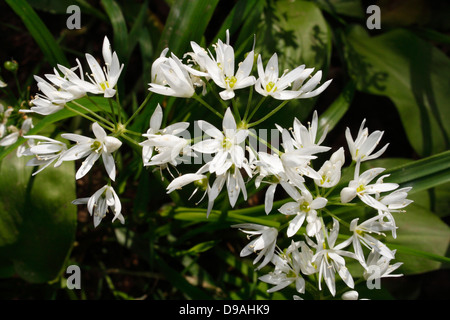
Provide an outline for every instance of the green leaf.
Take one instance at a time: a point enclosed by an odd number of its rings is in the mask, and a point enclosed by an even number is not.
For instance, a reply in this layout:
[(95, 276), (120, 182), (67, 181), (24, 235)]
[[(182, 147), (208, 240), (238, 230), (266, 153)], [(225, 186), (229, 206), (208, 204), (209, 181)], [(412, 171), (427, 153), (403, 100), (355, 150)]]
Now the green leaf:
[(205, 31), (218, 3), (218, 0), (207, 1), (183, 0), (176, 0), (171, 6), (168, 18), (167, 18), (164, 29), (162, 33), (157, 52), (159, 54), (164, 48), (169, 47), (170, 51), (179, 57), (187, 50), (190, 44), (190, 41), (200, 42), (202, 36)]
[(21, 19), (32, 36), (42, 51), (48, 63), (54, 67), (58, 64), (69, 66), (68, 62), (63, 52), (48, 29), (30, 5), (25, 0), (6, 0), (7, 3)]
[(0, 261), (8, 262), (14, 267), (15, 273), (29, 282), (40, 283), (51, 281), (59, 275), (71, 250), (75, 238), (76, 224), (76, 207), (70, 202), (75, 199), (74, 167), (73, 163), (64, 163), (58, 168), (49, 167), (31, 179), (32, 168), (24, 166), (28, 159), (18, 158), (12, 153), (1, 162), (0, 175), (1, 184), (0, 189)]
[(405, 164), (393, 168), (389, 168), (382, 174), (389, 174), (391, 175), (384, 180), (387, 182), (393, 182), (398, 183), (403, 187), (412, 186), (411, 194), (441, 185), (450, 181), (450, 150), (439, 154)]
[(371, 38), (362, 27), (355, 27), (348, 30), (346, 38), (346, 58), (350, 74), (357, 83), (357, 89), (372, 94), (387, 96), (393, 101), (401, 118), (403, 127), (411, 145), (419, 155), (426, 156), (450, 149), (449, 129), (450, 125), (450, 109), (448, 105), (450, 80), (448, 76), (450, 69), (450, 59), (441, 51), (428, 42), (421, 39), (409, 31), (402, 29), (396, 29)]
[(114, 49), (117, 53), (119, 57), (119, 61), (121, 59), (127, 60), (129, 52), (128, 51), (128, 34), (127, 25), (121, 9), (117, 2), (113, 0), (102, 0), (101, 2), (111, 22), (113, 28), (114, 34)]
[(407, 207), (406, 213), (396, 213), (394, 216), (398, 229), (397, 234), (397, 238), (393, 240), (392, 236), (388, 236), (386, 242), (389, 248), (393, 249), (397, 249), (396, 260), (404, 263), (400, 270), (406, 274), (413, 274), (426, 272), (439, 269), (444, 261), (448, 263), (450, 259), (445, 257), (450, 241), (450, 228), (433, 213), (426, 208), (414, 203)]

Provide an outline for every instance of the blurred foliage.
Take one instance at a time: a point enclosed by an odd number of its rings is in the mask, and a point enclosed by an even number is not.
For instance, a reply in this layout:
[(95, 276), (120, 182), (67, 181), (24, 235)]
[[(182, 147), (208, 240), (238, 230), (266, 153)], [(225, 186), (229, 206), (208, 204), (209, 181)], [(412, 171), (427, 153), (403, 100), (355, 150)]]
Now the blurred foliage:
[[(290, 127), (293, 118), (308, 119), (313, 109), (319, 110), (321, 125), (328, 124), (332, 130), (326, 140), (330, 146), (345, 144), (344, 129), (357, 130), (363, 118), (367, 118), (369, 128), (385, 130), (384, 139), (392, 143), (380, 163), (388, 168), (392, 179), (404, 186), (413, 186), (413, 203), (398, 221), (398, 239), (389, 239), (392, 249), (396, 247), (404, 279), (383, 280), (383, 289), (365, 293), (384, 299), (449, 298), (448, 268), (450, 168), (449, 60), (450, 36), (449, 2), (445, 1), (375, 1), (381, 10), (381, 29), (367, 30), (365, 9), (372, 3), (361, 0), (273, 1), (258, 0), (210, 1), (178, 0), (168, 1), (9, 0), (1, 3), (0, 61), (15, 59), (19, 64), (16, 82), (11, 73), (2, 69), (0, 78), (9, 83), (1, 102), (18, 109), (35, 90), (32, 75), (48, 72), (57, 64), (71, 65), (86, 52), (101, 52), (101, 42), (107, 34), (125, 65), (119, 85), (121, 98), (128, 111), (135, 110), (145, 96), (152, 63), (166, 45), (180, 57), (188, 50), (190, 39), (208, 47), (229, 29), (232, 43), (241, 58), (252, 46), (267, 60), (276, 51), (286, 69), (302, 64), (324, 71), (325, 78), (334, 78), (330, 87), (318, 98), (289, 104), (285, 111), (289, 116), (278, 114), (266, 126), (276, 123)], [(90, 194), (102, 181), (98, 174), (73, 184), (74, 167), (66, 166), (30, 178), (31, 170), (23, 170), (24, 162), (13, 160), (13, 150), (24, 141), (19, 140), (14, 146), (0, 149), (1, 168), (0, 173), (0, 298), (8, 299), (292, 299), (294, 289), (268, 295), (267, 284), (258, 281), (250, 259), (239, 258), (239, 251), (247, 241), (237, 232), (230, 232), (230, 225), (251, 219), (277, 225), (283, 218), (275, 213), (267, 217), (264, 213), (260, 193), (253, 190), (250, 205), (230, 210), (225, 204), (206, 219), (204, 207), (185, 202), (187, 191), (167, 195), (159, 174), (142, 168), (138, 151), (131, 148), (118, 161), (120, 176), (117, 183), (124, 206), (125, 226), (105, 221), (94, 230), (89, 214), (80, 207), (76, 218), (76, 209), (69, 201)], [(153, 96), (132, 130), (145, 131), (157, 101), (165, 107), (166, 123), (183, 119), (192, 120), (208, 116), (192, 102)], [(36, 117), (35, 135), (51, 129), (63, 131), (87, 128), (86, 124), (72, 113), (65, 111), (45, 118)], [(82, 285), (80, 290), (67, 290), (65, 269), (73, 263), (82, 269)], [(81, 9), (81, 30), (66, 29), (66, 7), (76, 3)], [(417, 281), (417, 276), (429, 277), (430, 272), (438, 277), (438, 285), (433, 287), (433, 281)], [(283, 204), (283, 194), (278, 194), (274, 209)], [(57, 121), (62, 121), (59, 127), (51, 127)]]

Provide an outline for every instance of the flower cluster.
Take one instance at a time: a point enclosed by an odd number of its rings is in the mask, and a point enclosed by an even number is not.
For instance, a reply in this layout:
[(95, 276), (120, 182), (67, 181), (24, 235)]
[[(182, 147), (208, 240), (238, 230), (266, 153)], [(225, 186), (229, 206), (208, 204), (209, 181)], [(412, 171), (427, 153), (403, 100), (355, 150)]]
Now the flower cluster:
[[(272, 271), (260, 277), (261, 281), (274, 285), (268, 291), (273, 292), (294, 284), (299, 293), (305, 293), (308, 276), (316, 275), (318, 289), (322, 291), (323, 281), (332, 295), (336, 295), (336, 283), (340, 278), (349, 288), (354, 288), (354, 280), (346, 265), (349, 259), (357, 261), (368, 272), (376, 265), (383, 269), (379, 276), (389, 276), (400, 264), (388, 265), (396, 254), (381, 240), (389, 232), (396, 238), (395, 214), (403, 210), (412, 201), (407, 199), (409, 188), (400, 188), (398, 184), (384, 181), (389, 175), (382, 175), (384, 168), (363, 169), (363, 162), (381, 157), (388, 144), (375, 152), (384, 132), (376, 131), (370, 134), (363, 121), (354, 141), (349, 128), (345, 133), (347, 145), (334, 150), (324, 144), (328, 128), (319, 128), (318, 112), (313, 113), (311, 121), (306, 124), (294, 117), (292, 128), (274, 127), (280, 138), (279, 146), (271, 145), (253, 129), (279, 111), (291, 100), (312, 98), (322, 93), (329, 86), (331, 79), (322, 83), (322, 72), (301, 65), (280, 74), (277, 53), (272, 55), (264, 67), (263, 57), (252, 49), (238, 62), (227, 30), (225, 43), (220, 39), (213, 46), (213, 52), (191, 41), (192, 52), (187, 52), (181, 60), (166, 47), (152, 66), (148, 93), (181, 98), (191, 98), (220, 118), (220, 127), (206, 120), (196, 120), (199, 135), (192, 138), (188, 130), (190, 122), (179, 122), (163, 127), (164, 110), (160, 105), (155, 106), (146, 133), (136, 133), (141, 139), (133, 142), (142, 149), (142, 165), (169, 171), (173, 178), (167, 186), (168, 194), (193, 183), (196, 187), (192, 195), (200, 190), (204, 193), (199, 203), (206, 197), (206, 218), (213, 212), (215, 202), (223, 189), (232, 208), (237, 205), (239, 199), (248, 200), (247, 184), (252, 183), (258, 188), (266, 187), (263, 209), (267, 215), (273, 215), (275, 220), (287, 222), (279, 227), (242, 223), (232, 226), (255, 238), (241, 250), (241, 257), (256, 254), (257, 269), (273, 267)], [(25, 153), (35, 157), (27, 164), (42, 167), (38, 172), (53, 163), (56, 167), (64, 161), (84, 160), (76, 173), (76, 179), (81, 179), (89, 172), (98, 159), (102, 158), (109, 182), (90, 197), (74, 200), (74, 204), (86, 204), (97, 227), (108, 211), (123, 223), (122, 207), (118, 196), (111, 185), (117, 176), (114, 155), (121, 146), (123, 138), (129, 142), (126, 125), (138, 114), (134, 113), (125, 124), (102, 121), (92, 123), (94, 138), (72, 133), (61, 134), (62, 138), (75, 142), (71, 147), (60, 141), (36, 135), (24, 136), (34, 141)], [(85, 54), (92, 73), (85, 81), (79, 60), (75, 68), (58, 67), (54, 74), (44, 75), (48, 81), (36, 76), (37, 85), (41, 92), (32, 102), (31, 112), (47, 115), (66, 107), (69, 102), (91, 94), (101, 94), (107, 99), (115, 95), (117, 82), (122, 69), (116, 54), (112, 52), (106, 37), (103, 44), (104, 69), (91, 55)], [(371, 216), (356, 216), (350, 221), (344, 221), (334, 209), (338, 207), (364, 206), (372, 211)], [(237, 105), (236, 94), (246, 88), (260, 94), (260, 101), (255, 104), (250, 100), (242, 109)], [(252, 119), (268, 97), (281, 102), (258, 120)], [(201, 164), (195, 172), (180, 173), (175, 177), (170, 170), (186, 162)], [(342, 180), (346, 152), (352, 156), (348, 170), (353, 170), (353, 179), (347, 182)], [(277, 189), (289, 196), (274, 210)], [(217, 106), (213, 107), (203, 97), (211, 93), (219, 99)], [(289, 239), (289, 246), (283, 249), (277, 242)], [(252, 138), (268, 148), (258, 148), (252, 142)], [(112, 131), (109, 136), (104, 128)]]

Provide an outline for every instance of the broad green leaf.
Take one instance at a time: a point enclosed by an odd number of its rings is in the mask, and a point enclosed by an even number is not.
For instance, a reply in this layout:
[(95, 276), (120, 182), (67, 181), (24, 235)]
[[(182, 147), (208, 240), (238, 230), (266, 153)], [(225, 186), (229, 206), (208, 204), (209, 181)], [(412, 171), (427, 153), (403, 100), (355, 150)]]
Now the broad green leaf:
[(209, 1), (181, 0), (175, 0), (171, 6), (169, 14), (163, 31), (161, 37), (157, 52), (160, 53), (164, 48), (169, 47), (169, 50), (180, 58), (190, 46), (190, 41), (200, 42), (202, 36), (205, 31), (218, 3), (218, 0)]
[(28, 160), (24, 157), (17, 158), (15, 154), (11, 154), (1, 162), (0, 175), (1, 184), (0, 189), (0, 260), (10, 262), (19, 276), (30, 282), (39, 283), (51, 281), (59, 275), (71, 250), (75, 238), (76, 224), (76, 207), (70, 202), (76, 198), (75, 189), (74, 168), (73, 163), (65, 163), (57, 168), (49, 167), (31, 179), (32, 167), (24, 166)]
[[(346, 16), (359, 19), (363, 19), (366, 18), (365, 10), (364, 9), (361, 0), (316, 0), (315, 3), (322, 9), (335, 17), (342, 15), (342, 16)], [(344, 21), (342, 18), (340, 21)]]
[(450, 243), (450, 228), (433, 213), (426, 208), (414, 203), (408, 206), (406, 213), (399, 213), (393, 214), (398, 228), (396, 239), (392, 239), (392, 235), (387, 237), (387, 245), (392, 249), (397, 249), (396, 260), (404, 263), (400, 270), (406, 274), (413, 274), (426, 272), (439, 269), (443, 261), (450, 261), (450, 259), (440, 258), (438, 257), (445, 257)]
[(388, 168), (383, 174), (390, 174), (390, 176), (386, 178), (385, 182), (394, 182), (398, 183), (403, 187), (411, 186), (413, 189), (410, 191), (413, 193), (421, 191), (441, 185), (450, 181), (450, 150), (436, 155), (419, 160), (414, 161), (395, 167)]
[(119, 60), (123, 59), (127, 60), (129, 52), (128, 51), (128, 34), (127, 25), (121, 9), (117, 2), (113, 0), (102, 0), (101, 2), (111, 22), (113, 28), (114, 34), (114, 50), (116, 50), (119, 57)]
[(63, 52), (58, 44), (43, 22), (30, 5), (24, 0), (5, 0), (8, 4), (21, 19), (32, 36), (42, 51), (48, 63), (54, 67), (58, 64), (67, 65), (69, 64)]
[(402, 124), (411, 145), (420, 156), (427, 156), (449, 149), (450, 109), (447, 104), (449, 99), (448, 89), (450, 82), (448, 75), (450, 71), (450, 59), (440, 50), (406, 30), (402, 29), (395, 29), (378, 36), (370, 37), (366, 31), (360, 27), (355, 27), (348, 30), (346, 38), (346, 58), (350, 74), (357, 83), (357, 89), (372, 94), (387, 96), (393, 101), (401, 118)]
[(255, 33), (255, 24), (259, 24), (261, 19), (261, 15), (266, 2), (263, 0), (240, 0), (234, 6), (227, 16), (216, 36), (212, 41), (214, 44), (219, 38), (225, 41), (226, 30), (228, 29), (230, 34), (231, 40), (235, 49), (235, 53), (238, 57), (243, 51), (247, 51), (252, 47)]

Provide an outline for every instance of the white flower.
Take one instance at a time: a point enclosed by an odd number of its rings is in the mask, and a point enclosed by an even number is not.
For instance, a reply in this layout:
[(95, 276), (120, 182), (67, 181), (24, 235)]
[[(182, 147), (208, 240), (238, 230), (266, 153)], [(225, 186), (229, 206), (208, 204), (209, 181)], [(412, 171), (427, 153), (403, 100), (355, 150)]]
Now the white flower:
[(124, 218), (121, 212), (122, 208), (120, 200), (114, 189), (110, 185), (105, 185), (94, 193), (90, 198), (83, 198), (77, 199), (72, 202), (74, 204), (87, 204), (88, 211), (93, 218), (94, 226), (97, 227), (105, 216), (108, 211), (109, 211), (114, 215), (113, 222), (117, 219), (123, 224), (124, 222)]
[[(192, 155), (187, 140), (178, 136), (188, 128), (189, 123), (187, 122), (174, 123), (161, 130), (161, 126), (163, 115), (162, 109), (159, 104), (158, 104), (150, 120), (150, 127), (143, 136), (148, 138), (146, 141), (139, 143), (143, 147), (142, 154), (142, 158), (145, 166), (157, 165), (164, 166), (169, 163), (176, 166), (180, 160), (179, 155)], [(153, 155), (153, 154), (154, 149), (159, 154)]]
[(261, 183), (269, 184), (265, 194), (265, 211), (267, 215), (272, 209), (273, 205), (273, 201), (277, 185), (280, 184), (285, 190), (289, 194), (295, 194), (295, 188), (287, 182), (288, 179), (284, 171), (284, 168), (281, 160), (277, 154), (270, 154), (263, 152), (258, 152), (259, 160), (255, 161), (256, 169), (259, 173), (255, 180), (255, 185), (258, 189)]
[(243, 62), (240, 63), (237, 71), (235, 71), (235, 59), (233, 46), (229, 45), (229, 34), (227, 29), (227, 43), (224, 43), (219, 39), (216, 45), (216, 58), (213, 57), (200, 50), (193, 48), (205, 70), (206, 70), (210, 78), (221, 88), (226, 89), (219, 93), (220, 97), (224, 100), (232, 99), (235, 95), (234, 90), (240, 89), (254, 85), (256, 81), (255, 77), (250, 75), (253, 66), (254, 58), (254, 51), (249, 52)]
[(195, 75), (202, 75), (206, 76), (206, 74), (196, 71), (186, 66), (172, 53), (170, 58), (163, 59), (155, 67), (155, 77), (157, 78), (156, 83), (150, 83), (150, 91), (163, 95), (170, 96), (188, 98), (193, 96), (195, 92), (194, 84), (188, 70), (197, 74)]
[(54, 167), (60, 166), (62, 162), (62, 157), (67, 148), (66, 144), (60, 141), (43, 136), (37, 135), (28, 135), (23, 138), (29, 139), (40, 140), (44, 140), (35, 143), (27, 149), (24, 155), (33, 155), (34, 157), (27, 162), (26, 166), (43, 166), (39, 169), (33, 173), (33, 176), (37, 174), (54, 162), (55, 162)]
[(310, 177), (312, 179), (320, 179), (321, 177), (310, 165), (311, 160), (318, 157), (313, 154), (326, 151), (330, 149), (329, 147), (319, 146), (315, 145), (297, 148), (295, 145), (295, 141), (292, 137), (288, 130), (278, 127), (282, 135), (282, 144), (284, 151), (280, 157), (286, 174), (290, 182), (299, 188), (303, 188), (304, 176)]
[(263, 66), (261, 55), (258, 55), (257, 66), (259, 78), (256, 81), (255, 86), (255, 90), (263, 96), (271, 96), (276, 99), (281, 100), (288, 100), (296, 98), (299, 94), (298, 91), (286, 90), (292, 83), (295, 80), (300, 76), (305, 67), (304, 64), (287, 73), (283, 73), (279, 78), (278, 59), (277, 55), (275, 52), (267, 63), (266, 70)]
[(315, 183), (319, 186), (325, 188), (330, 188), (336, 186), (340, 180), (341, 176), (341, 169), (345, 162), (344, 150), (342, 147), (333, 153), (329, 160), (325, 161), (321, 168), (318, 171), (318, 173), (321, 177), (321, 179), (315, 179)]
[[(285, 252), (280, 252), (272, 257), (272, 262), (275, 266), (274, 271), (258, 278), (260, 280), (275, 286), (266, 291), (270, 293), (283, 289), (295, 282), (297, 292), (301, 293), (305, 293), (305, 281), (301, 274), (304, 270), (306, 275), (314, 273), (315, 270), (310, 273), (308, 268), (305, 268), (307, 263), (308, 256), (304, 256), (305, 252), (303, 251), (305, 247), (302, 243), (295, 243), (293, 240)], [(299, 247), (302, 247), (302, 252), (298, 251)]]
[(107, 136), (106, 131), (96, 122), (91, 126), (95, 136), (95, 139), (80, 135), (67, 133), (60, 136), (64, 138), (78, 143), (77, 144), (65, 152), (62, 157), (62, 161), (67, 161), (76, 160), (87, 157), (77, 171), (76, 175), (76, 179), (80, 179), (88, 173), (94, 164), (101, 156), (108, 175), (112, 180), (115, 180), (116, 172), (114, 159), (112, 153), (118, 149), (123, 144), (120, 140), (111, 136)]
[[(255, 224), (248, 223), (244, 224), (231, 225), (235, 228), (240, 228), (241, 231), (248, 234), (248, 239), (253, 236), (258, 235), (260, 236), (249, 243), (241, 250), (240, 255), (241, 257), (245, 257), (251, 254), (259, 252), (253, 263), (254, 264), (258, 263), (264, 256), (264, 259), (261, 263), (256, 269), (257, 270), (261, 269), (269, 263), (272, 259), (276, 246), (276, 241), (278, 233), (276, 228)], [(245, 230), (242, 228), (249, 229), (251, 230)]]
[(397, 183), (384, 183), (382, 179), (389, 175), (381, 176), (374, 184), (369, 184), (375, 177), (385, 170), (384, 168), (373, 168), (366, 171), (359, 175), (360, 167), (360, 162), (358, 161), (355, 168), (354, 179), (349, 182), (349, 186), (342, 189), (340, 194), (342, 203), (346, 203), (352, 201), (357, 196), (366, 204), (376, 209), (384, 211), (388, 211), (387, 207), (382, 203), (372, 196), (373, 195), (378, 198), (381, 193), (391, 191), (399, 187)]
[(221, 175), (225, 173), (233, 165), (238, 168), (247, 167), (244, 149), (242, 146), (248, 134), (246, 130), (237, 129), (235, 120), (229, 108), (228, 108), (225, 113), (222, 124), (223, 132), (219, 130), (208, 122), (201, 120), (197, 122), (200, 129), (212, 138), (198, 142), (192, 146), (192, 150), (207, 154), (216, 154), (209, 163), (209, 172)]
[(342, 294), (341, 298), (343, 299), (341, 300), (369, 300), (367, 299), (358, 299), (359, 297), (359, 293), (355, 290), (351, 290)]
[[(83, 86), (90, 92), (94, 94), (103, 94), (105, 98), (110, 98), (114, 96), (116, 92), (115, 87), (124, 66), (122, 63), (121, 66), (118, 57), (115, 51), (111, 53), (111, 47), (108, 38), (105, 36), (102, 48), (102, 53), (106, 68), (102, 68), (95, 58), (86, 52), (86, 59), (91, 70), (90, 80), (92, 84), (84, 82)], [(91, 84), (95, 86), (93, 88)]]
[[(296, 117), (293, 125), (293, 134), (294, 139), (293, 141), (294, 145), (297, 149), (308, 147), (319, 146), (324, 140), (327, 134), (328, 128), (326, 127), (321, 137), (316, 141), (317, 137), (318, 123), (318, 114), (315, 110), (313, 114), (312, 123), (308, 122), (308, 128), (302, 124)], [(329, 147), (322, 147), (316, 150), (322, 150), (316, 152), (324, 152), (329, 150)]]
[(293, 82), (292, 87), (292, 91), (298, 91), (297, 99), (301, 99), (314, 97), (318, 95), (324, 91), (328, 87), (332, 80), (328, 80), (320, 86), (321, 87), (316, 88), (320, 82), (322, 77), (322, 71), (320, 70), (304, 84), (304, 82), (310, 75), (314, 69), (312, 68), (308, 68), (303, 70), (302, 74)]
[[(395, 265), (390, 265), (391, 258), (381, 255), (377, 250), (372, 250), (369, 254), (367, 261), (367, 265), (363, 275), (366, 280), (370, 279), (371, 280), (379, 279), (387, 277), (400, 277), (404, 274), (392, 274), (392, 272), (399, 268), (403, 263), (399, 262), (394, 264)], [(394, 256), (397, 250), (393, 250)]]
[(345, 134), (351, 156), (354, 161), (360, 160), (361, 162), (366, 161), (377, 158), (383, 154), (387, 148), (389, 144), (387, 144), (377, 152), (373, 154), (372, 153), (376, 147), (383, 136), (384, 132), (378, 130), (369, 135), (368, 133), (368, 129), (364, 127), (366, 119), (364, 119), (361, 124), (356, 140), (353, 140), (349, 128), (346, 129)]
[(396, 212), (403, 212), (402, 208), (403, 209), (414, 201), (405, 198), (408, 196), (408, 192), (413, 188), (411, 187), (406, 187), (404, 188), (398, 189), (389, 194), (382, 197), (378, 199), (381, 203), (385, 205), (388, 210), (389, 213)]
[(28, 110), (20, 110), (26, 112), (34, 112), (43, 115), (47, 115), (52, 114), (64, 108), (64, 105), (68, 102), (73, 100), (78, 97), (69, 92), (58, 88), (49, 83), (41, 77), (35, 75), (34, 77), (37, 83), (38, 89), (43, 93), (42, 95), (38, 93), (31, 101), (32, 107)]
[(335, 279), (335, 275), (337, 272), (348, 287), (353, 288), (354, 284), (353, 278), (346, 266), (344, 257), (356, 258), (353, 253), (342, 250), (342, 249), (346, 244), (335, 245), (339, 232), (339, 224), (337, 220), (333, 218), (333, 226), (329, 233), (324, 236), (320, 233), (315, 234), (318, 241), (315, 246), (317, 250), (312, 259), (312, 263), (316, 265), (319, 271), (318, 283), (319, 285), (319, 290), (322, 290), (321, 283), (323, 278), (328, 288), (333, 296), (336, 294)]
[(159, 57), (152, 63), (151, 72), (151, 83), (155, 84), (164, 85), (166, 84), (166, 79), (165, 81), (164, 73), (161, 68), (161, 65), (166, 63), (167, 62), (169, 58), (166, 57), (167, 53), (169, 50), (169, 48), (165, 48), (161, 53)]
[(353, 219), (350, 224), (350, 231), (354, 233), (351, 237), (342, 243), (343, 246), (352, 242), (354, 250), (356, 256), (362, 265), (366, 267), (366, 264), (363, 250), (362, 245), (371, 250), (377, 251), (382, 255), (390, 259), (394, 259), (394, 252), (388, 248), (385, 244), (371, 235), (371, 234), (384, 235), (381, 231), (387, 231), (391, 228), (386, 228), (386, 224), (382, 220), (384, 216), (378, 215), (365, 221), (358, 225), (359, 218)]
[(207, 177), (206, 175), (194, 173), (188, 173), (180, 176), (172, 180), (166, 188), (168, 194), (176, 190), (180, 189), (186, 185), (194, 182), (198, 182), (203, 183), (204, 179), (208, 178)]
[(14, 109), (12, 107), (8, 107), (5, 111), (4, 105), (0, 103), (0, 140), (7, 132), (7, 127), (6, 125), (10, 116)]
[[(23, 121), (20, 129), (14, 126), (10, 126), (6, 128), (6, 131), (10, 133), (9, 134), (3, 137), (0, 141), (0, 146), (9, 146), (17, 142), (18, 138), (23, 136), (30, 130), (34, 127), (33, 126), (32, 118), (27, 117), (26, 116), (24, 121)], [(19, 157), (21, 157), (24, 153), (26, 149), (26, 143), (19, 146), (15, 154)]]
[(279, 210), (283, 215), (296, 215), (289, 223), (286, 236), (291, 237), (296, 234), (302, 225), (305, 219), (307, 219), (308, 224), (306, 229), (309, 236), (314, 236), (320, 229), (322, 225), (320, 221), (317, 217), (317, 210), (325, 207), (327, 203), (327, 199), (322, 197), (313, 198), (312, 194), (307, 189), (301, 190), (301, 196), (298, 192), (294, 197), (295, 202), (289, 202), (281, 206)]

